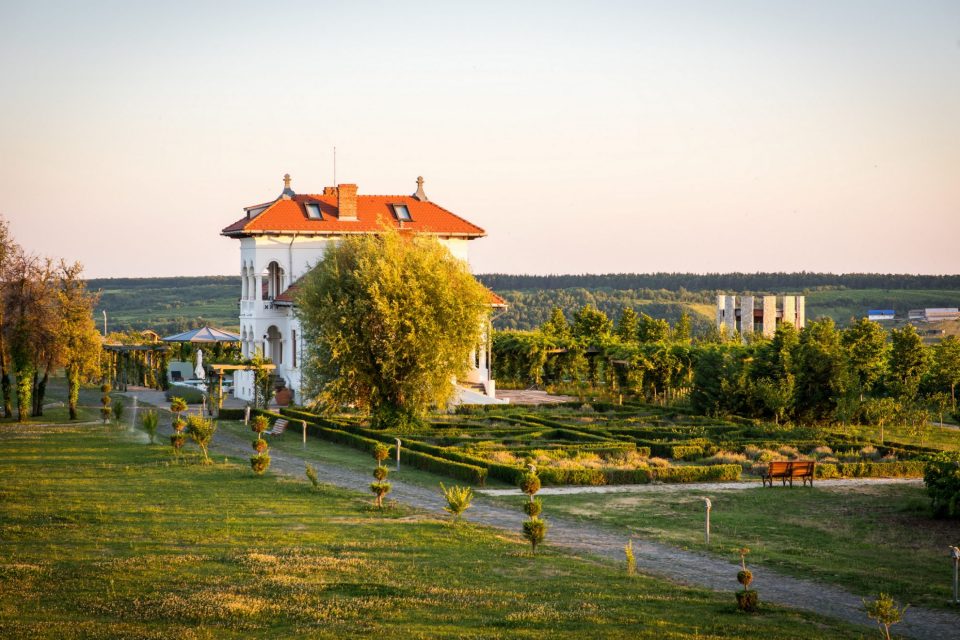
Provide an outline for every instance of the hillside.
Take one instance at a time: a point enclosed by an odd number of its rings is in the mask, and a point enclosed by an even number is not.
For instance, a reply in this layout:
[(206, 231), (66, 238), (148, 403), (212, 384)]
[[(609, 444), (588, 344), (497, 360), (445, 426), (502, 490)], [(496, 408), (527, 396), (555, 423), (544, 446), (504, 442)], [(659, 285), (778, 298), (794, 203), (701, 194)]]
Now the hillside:
[[(807, 318), (829, 316), (844, 325), (853, 317), (861, 317), (870, 309), (895, 309), (899, 316), (914, 308), (960, 306), (960, 276), (861, 274), (775, 273), (767, 274), (628, 274), (537, 276), (486, 274), (477, 277), (507, 300), (510, 308), (497, 314), (494, 325), (500, 329), (530, 329), (542, 323), (555, 305), (561, 307), (570, 318), (579, 307), (591, 303), (615, 319), (626, 305), (652, 316), (675, 321), (685, 308), (691, 315), (695, 332), (702, 332), (713, 322), (715, 293), (719, 290), (746, 293), (804, 293), (807, 297)], [(102, 310), (107, 310), (110, 330), (153, 328), (163, 334), (205, 324), (236, 329), (240, 280), (239, 276), (91, 279), (89, 289), (103, 293), (95, 314), (98, 326), (102, 326)]]

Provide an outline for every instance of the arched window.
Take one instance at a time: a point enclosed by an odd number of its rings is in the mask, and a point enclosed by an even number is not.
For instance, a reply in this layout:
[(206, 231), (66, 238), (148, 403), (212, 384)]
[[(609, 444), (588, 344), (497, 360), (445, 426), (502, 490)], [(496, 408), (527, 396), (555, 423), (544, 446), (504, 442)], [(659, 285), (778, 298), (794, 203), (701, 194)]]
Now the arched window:
[(265, 275), (266, 280), (263, 284), (263, 298), (269, 300), (273, 300), (285, 290), (285, 274), (283, 269), (275, 260), (268, 265)]
[(283, 345), (282, 334), (275, 325), (271, 325), (268, 329), (266, 335), (266, 340), (268, 352), (266, 356), (270, 358), (274, 364), (279, 365), (283, 363)]

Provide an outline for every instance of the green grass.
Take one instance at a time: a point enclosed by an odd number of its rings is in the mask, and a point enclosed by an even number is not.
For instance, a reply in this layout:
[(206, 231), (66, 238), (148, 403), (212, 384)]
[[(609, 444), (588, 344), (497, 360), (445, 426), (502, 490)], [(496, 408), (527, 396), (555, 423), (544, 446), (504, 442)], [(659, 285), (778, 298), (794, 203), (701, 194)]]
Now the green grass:
[[(924, 487), (915, 485), (881, 485), (834, 488), (776, 488), (735, 490), (670, 490), (609, 494), (551, 495), (543, 497), (545, 515), (565, 515), (638, 536), (694, 550), (707, 551), (736, 561), (734, 549), (745, 546), (751, 549), (747, 563), (767, 566), (797, 576), (837, 584), (866, 596), (884, 591), (915, 605), (945, 607), (950, 595), (951, 568), (946, 546), (960, 544), (960, 521), (932, 520)], [(704, 542), (704, 496), (713, 500), (711, 547)], [(518, 506), (523, 498), (502, 499)]]
[(732, 637), (799, 638), (857, 638), (863, 632), (807, 614), (770, 607), (756, 617), (733, 613), (733, 595), (680, 587), (642, 576), (632, 578), (607, 563), (564, 555), (550, 549), (533, 559), (517, 537), (470, 525), (452, 528), (444, 521), (397, 506), (377, 513), (368, 497), (330, 488), (315, 492), (306, 482), (253, 476), (245, 463), (200, 466), (190, 454), (184, 463), (172, 463), (166, 446), (146, 446), (139, 435), (119, 427), (2, 425), (0, 543), (0, 636), (11, 638), (153, 638), (480, 637), (577, 638), (585, 636), (682, 639)]

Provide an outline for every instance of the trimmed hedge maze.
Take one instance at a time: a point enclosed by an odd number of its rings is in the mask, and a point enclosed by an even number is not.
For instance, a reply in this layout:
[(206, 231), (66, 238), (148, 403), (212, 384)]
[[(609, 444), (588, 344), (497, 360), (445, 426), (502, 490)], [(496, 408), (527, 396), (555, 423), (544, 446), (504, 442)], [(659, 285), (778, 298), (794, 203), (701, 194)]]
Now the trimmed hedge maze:
[[(455, 415), (441, 415), (414, 433), (399, 433), (371, 430), (356, 416), (325, 417), (295, 409), (281, 409), (281, 414), (258, 411), (273, 419), (281, 417), (306, 422), (309, 435), (369, 452), (378, 443), (393, 445), (401, 438), (401, 463), (481, 486), (491, 478), (514, 486), (529, 466), (534, 465), (544, 485), (590, 485), (738, 481), (743, 474), (761, 475), (772, 460), (793, 459), (817, 459), (817, 478), (922, 477), (924, 460), (937, 450), (903, 444), (860, 441), (838, 432), (805, 428), (776, 428), (746, 420), (725, 421), (708, 419), (677, 410), (638, 405), (619, 406), (571, 403), (557, 406), (533, 408), (516, 406), (461, 407)], [(221, 419), (242, 419), (242, 411), (222, 410)]]

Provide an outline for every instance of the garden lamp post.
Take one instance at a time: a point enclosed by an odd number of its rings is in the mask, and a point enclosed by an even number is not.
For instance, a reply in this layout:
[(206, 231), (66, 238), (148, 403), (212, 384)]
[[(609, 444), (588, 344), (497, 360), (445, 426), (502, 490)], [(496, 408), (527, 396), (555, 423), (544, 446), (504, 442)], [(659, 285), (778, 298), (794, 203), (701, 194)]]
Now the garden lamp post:
[(953, 604), (960, 604), (960, 585), (958, 585), (958, 578), (960, 578), (960, 548), (954, 546), (950, 546), (951, 556), (953, 563), (954, 572), (953, 575)]
[(249, 404), (247, 404), (244, 411), (244, 424), (245, 426), (249, 426), (250, 415), (250, 411), (251, 409)]
[(399, 438), (395, 438), (396, 442), (397, 451), (396, 452), (396, 470), (400, 470), (400, 451), (402, 443)]
[(307, 437), (307, 424), (305, 420), (301, 422), (302, 426), (303, 440), (303, 445), (304, 449), (306, 447)]
[(712, 507), (712, 503), (710, 499), (705, 497), (703, 499), (705, 503), (705, 541), (706, 545), (710, 545), (710, 515)]
[(138, 398), (135, 394), (133, 397), (132, 415), (131, 422), (131, 430), (134, 430), (136, 425), (136, 417), (138, 406)]

